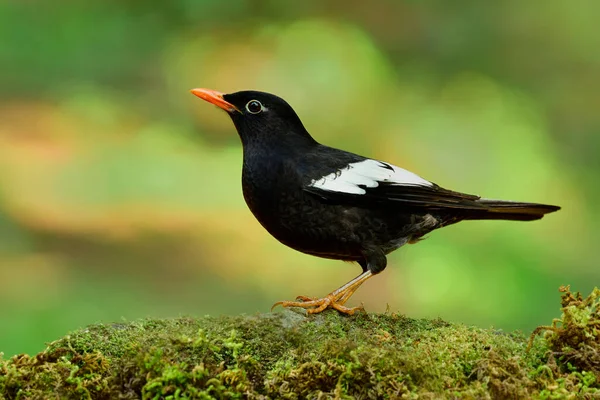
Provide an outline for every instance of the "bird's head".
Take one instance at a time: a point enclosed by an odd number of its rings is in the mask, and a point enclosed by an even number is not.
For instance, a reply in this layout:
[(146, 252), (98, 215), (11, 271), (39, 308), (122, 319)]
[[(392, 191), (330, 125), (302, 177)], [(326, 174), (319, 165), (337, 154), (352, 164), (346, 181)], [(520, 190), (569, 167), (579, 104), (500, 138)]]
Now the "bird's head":
[(291, 106), (283, 99), (272, 94), (258, 91), (241, 91), (229, 94), (225, 94), (209, 89), (192, 89), (191, 92), (198, 97), (219, 107), (227, 112), (231, 118), (244, 144), (256, 142), (289, 141), (286, 139), (296, 140), (302, 138), (315, 142), (304, 127), (301, 121)]

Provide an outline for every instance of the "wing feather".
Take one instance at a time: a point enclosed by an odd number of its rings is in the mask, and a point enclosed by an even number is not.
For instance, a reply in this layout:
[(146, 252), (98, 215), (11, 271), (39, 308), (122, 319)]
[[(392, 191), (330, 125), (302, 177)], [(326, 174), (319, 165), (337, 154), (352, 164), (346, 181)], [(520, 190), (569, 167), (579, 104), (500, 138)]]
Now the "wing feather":
[(305, 190), (320, 197), (326, 201), (344, 204), (368, 207), (386, 205), (391, 206), (395, 205), (413, 208), (428, 209), (481, 209), (486, 207), (478, 202), (479, 196), (462, 193), (448, 190), (426, 180), (411, 172), (381, 161), (368, 159), (363, 161), (348, 164), (344, 167), (322, 177), (311, 181)]

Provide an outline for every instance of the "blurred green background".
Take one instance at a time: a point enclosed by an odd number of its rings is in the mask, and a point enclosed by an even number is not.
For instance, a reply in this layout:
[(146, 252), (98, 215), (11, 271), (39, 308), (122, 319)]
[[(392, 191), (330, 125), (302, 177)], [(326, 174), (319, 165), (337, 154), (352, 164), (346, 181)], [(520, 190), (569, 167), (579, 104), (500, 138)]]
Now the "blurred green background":
[(299, 2), (234, 0), (110, 1), (6, 1), (0, 2), (0, 348), (6, 355), (43, 350), (43, 343), (87, 324), (145, 317), (268, 312), (271, 303), (300, 295), (324, 295), (359, 273), (359, 266), (309, 257), (282, 246), (259, 226), (245, 205), (240, 189), (241, 147), (233, 125), (224, 113), (189, 94), (190, 87), (206, 87), (225, 92), (252, 89), (274, 92), (292, 103), (311, 133), (323, 143), (396, 163), (448, 188), (492, 197), (559, 204), (564, 210), (537, 222), (468, 222), (440, 230), (416, 246), (408, 246), (392, 255), (386, 271), (359, 290), (350, 303), (363, 303), (370, 312), (394, 311), (414, 317), (434, 317), (486, 327), (530, 330), (558, 315), (558, 285), (567, 284), (586, 293), (599, 283), (598, 253), (600, 214), (600, 37), (597, 26), (600, 3), (592, 1), (528, 3), (514, 0), (493, 4), (484, 2), (306, 0)]

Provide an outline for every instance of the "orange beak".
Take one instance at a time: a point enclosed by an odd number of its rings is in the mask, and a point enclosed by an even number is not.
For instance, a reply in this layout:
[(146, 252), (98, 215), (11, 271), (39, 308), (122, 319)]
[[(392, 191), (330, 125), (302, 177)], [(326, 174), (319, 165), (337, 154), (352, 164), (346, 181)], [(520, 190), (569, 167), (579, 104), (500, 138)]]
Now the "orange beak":
[(200, 88), (191, 89), (191, 93), (200, 98), (219, 107), (224, 110), (228, 112), (239, 111), (234, 105), (224, 100), (223, 93), (218, 92), (213, 90)]

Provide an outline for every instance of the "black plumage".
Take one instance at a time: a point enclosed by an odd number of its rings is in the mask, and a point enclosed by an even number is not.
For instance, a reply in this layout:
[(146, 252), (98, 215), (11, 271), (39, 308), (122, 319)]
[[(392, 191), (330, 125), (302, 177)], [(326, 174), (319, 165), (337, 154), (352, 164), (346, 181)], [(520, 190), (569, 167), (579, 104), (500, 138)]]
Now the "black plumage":
[(527, 220), (541, 219), (544, 214), (558, 210), (558, 206), (484, 199), (477, 196), (447, 190), (412, 173), (390, 164), (319, 144), (311, 137), (290, 105), (277, 96), (263, 92), (247, 91), (225, 94), (205, 89), (193, 89), (192, 93), (226, 110), (234, 123), (243, 144), (242, 184), (244, 197), (251, 211), (266, 230), (282, 243), (298, 251), (320, 257), (358, 262), (364, 271), (356, 278), (320, 300), (301, 296), (294, 302), (278, 302), (284, 306), (298, 306), (307, 308), (310, 313), (319, 312), (329, 307), (351, 314), (358, 308), (345, 308), (344, 303), (365, 280), (385, 269), (387, 254), (407, 243), (413, 243), (435, 229), (464, 220), (486, 219)]

